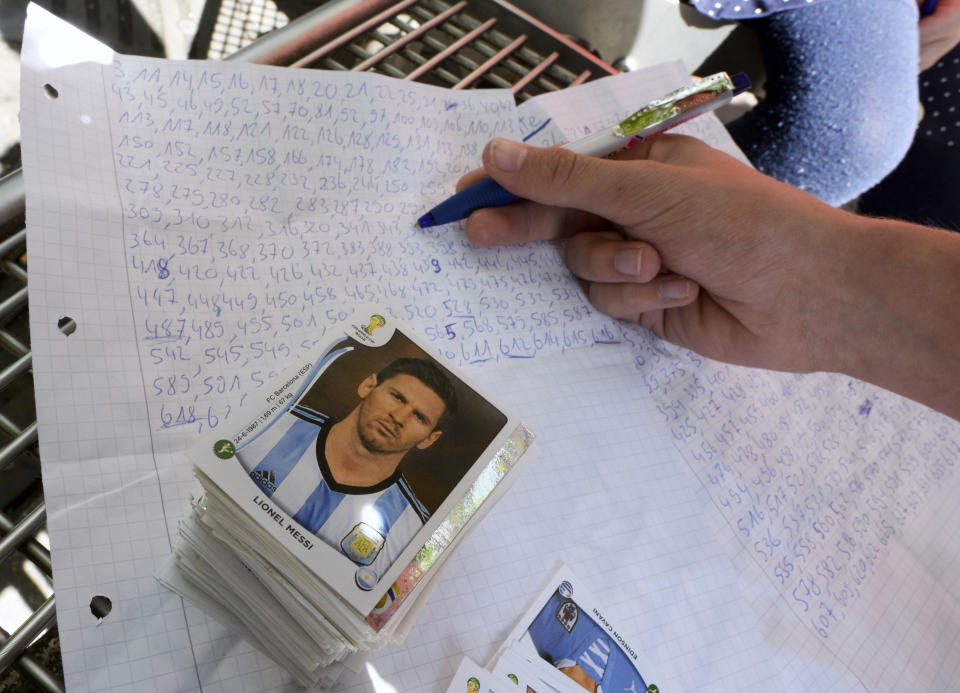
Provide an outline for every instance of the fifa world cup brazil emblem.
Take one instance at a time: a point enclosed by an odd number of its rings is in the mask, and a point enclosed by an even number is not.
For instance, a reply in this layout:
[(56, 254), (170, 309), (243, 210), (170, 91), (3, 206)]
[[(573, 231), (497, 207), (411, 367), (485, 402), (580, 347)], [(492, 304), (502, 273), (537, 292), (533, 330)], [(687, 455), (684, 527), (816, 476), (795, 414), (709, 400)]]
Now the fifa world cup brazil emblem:
[(371, 335), (373, 331), (385, 325), (386, 321), (384, 317), (378, 314), (371, 315), (369, 324), (361, 328), (366, 334)]

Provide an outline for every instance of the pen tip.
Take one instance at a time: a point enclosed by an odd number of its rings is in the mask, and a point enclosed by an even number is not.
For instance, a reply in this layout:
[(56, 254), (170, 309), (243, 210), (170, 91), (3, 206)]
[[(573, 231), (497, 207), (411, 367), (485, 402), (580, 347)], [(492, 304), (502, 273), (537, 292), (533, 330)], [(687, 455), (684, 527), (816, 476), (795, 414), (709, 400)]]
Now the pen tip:
[(416, 227), (423, 229), (431, 227), (435, 225), (434, 217), (432, 213), (428, 212), (419, 218), (416, 222)]

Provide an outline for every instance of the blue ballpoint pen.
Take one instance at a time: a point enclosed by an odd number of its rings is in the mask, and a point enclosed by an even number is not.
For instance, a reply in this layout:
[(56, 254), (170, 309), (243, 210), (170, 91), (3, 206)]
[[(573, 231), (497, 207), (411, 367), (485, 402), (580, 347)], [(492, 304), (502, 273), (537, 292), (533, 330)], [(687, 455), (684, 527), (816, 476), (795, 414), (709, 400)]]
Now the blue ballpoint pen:
[[(734, 96), (750, 88), (750, 81), (746, 74), (740, 73), (730, 76), (725, 71), (702, 79), (692, 85), (678, 89), (650, 103), (609, 129), (603, 129), (562, 147), (587, 156), (604, 157), (642, 140), (664, 131), (700, 114), (711, 111), (728, 102)], [(485, 178), (443, 201), (418, 219), (416, 225), (422, 229), (464, 219), (477, 209), (506, 205), (520, 199), (489, 178)]]

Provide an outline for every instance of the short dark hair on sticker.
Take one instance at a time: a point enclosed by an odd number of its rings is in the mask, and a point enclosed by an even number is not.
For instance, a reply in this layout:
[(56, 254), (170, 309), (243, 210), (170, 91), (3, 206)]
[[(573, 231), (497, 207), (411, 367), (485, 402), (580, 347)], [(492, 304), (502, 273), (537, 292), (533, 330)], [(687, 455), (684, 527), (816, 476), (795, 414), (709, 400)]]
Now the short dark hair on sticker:
[(432, 390), (442, 399), (445, 405), (445, 410), (436, 428), (442, 428), (457, 411), (458, 403), (455, 388), (447, 375), (437, 364), (430, 360), (411, 357), (403, 357), (395, 360), (379, 371), (376, 376), (378, 385), (399, 374), (405, 374), (415, 377)]

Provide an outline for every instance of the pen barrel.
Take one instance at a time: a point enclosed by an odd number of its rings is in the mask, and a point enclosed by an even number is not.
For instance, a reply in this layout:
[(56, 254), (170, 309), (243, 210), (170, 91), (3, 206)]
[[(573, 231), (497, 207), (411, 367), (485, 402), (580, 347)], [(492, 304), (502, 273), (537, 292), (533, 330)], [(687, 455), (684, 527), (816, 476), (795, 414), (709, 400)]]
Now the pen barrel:
[(561, 146), (576, 153), (596, 157), (605, 157), (625, 148), (629, 144), (631, 137), (618, 137), (612, 134), (611, 128), (607, 128)]
[(438, 225), (466, 218), (474, 211), (481, 208), (502, 206), (520, 199), (505, 189), (491, 178), (485, 178), (454, 195), (431, 210), (434, 220), (434, 224)]
[(715, 95), (693, 106), (680, 111), (675, 115), (660, 122), (634, 132), (634, 139), (639, 142), (660, 133), (664, 132), (698, 116), (713, 111), (729, 102), (733, 97), (733, 92), (724, 92)]

